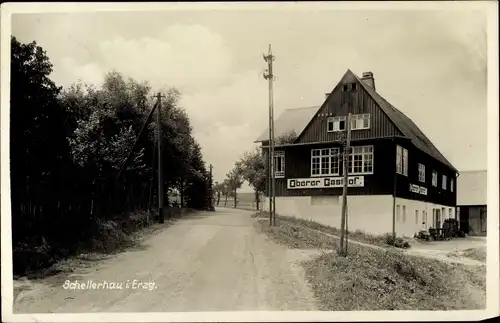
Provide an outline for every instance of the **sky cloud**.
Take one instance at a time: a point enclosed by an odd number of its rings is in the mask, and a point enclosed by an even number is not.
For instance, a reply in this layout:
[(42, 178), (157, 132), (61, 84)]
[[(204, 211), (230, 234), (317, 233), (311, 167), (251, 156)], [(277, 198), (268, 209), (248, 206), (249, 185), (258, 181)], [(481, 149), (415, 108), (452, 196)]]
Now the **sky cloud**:
[(13, 16), (13, 34), (24, 42), (35, 40), (45, 48), (54, 65), (53, 80), (66, 86), (80, 79), (88, 83), (101, 84), (104, 74), (114, 69), (139, 81), (147, 81), (156, 89), (175, 85), (182, 93), (181, 103), (191, 118), (195, 136), (202, 146), (206, 162), (214, 164), (214, 176), (221, 181), (236, 159), (254, 146), (253, 142), (267, 126), (268, 100), (267, 83), (261, 76), (266, 66), (261, 56), (271, 42), (276, 56), (275, 111), (276, 117), (286, 108), (320, 105), (324, 99), (324, 94), (333, 88), (348, 68), (358, 74), (373, 70), (378, 91), (417, 123), (444, 154), (459, 169), (486, 169), (486, 48), (484, 15), (476, 12), (382, 11), (312, 11), (308, 12), (236, 11), (166, 12), (118, 12), (87, 14), (37, 14)]

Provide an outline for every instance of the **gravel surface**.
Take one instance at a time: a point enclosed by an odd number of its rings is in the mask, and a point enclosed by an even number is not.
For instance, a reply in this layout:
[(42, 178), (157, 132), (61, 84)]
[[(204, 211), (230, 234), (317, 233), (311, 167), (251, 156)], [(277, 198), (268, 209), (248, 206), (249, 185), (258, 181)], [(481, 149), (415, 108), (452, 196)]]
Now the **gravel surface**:
[[(96, 261), (90, 266), (80, 266), (71, 274), (63, 274), (36, 281), (17, 281), (18, 291), (14, 305), (14, 313), (71, 313), (94, 312), (167, 312), (200, 311), (275, 310), (317, 310), (317, 303), (309, 286), (305, 283), (304, 272), (299, 262), (310, 259), (316, 252), (288, 249), (269, 241), (267, 237), (255, 231), (252, 224), (251, 212), (231, 209), (218, 209), (217, 212), (201, 212), (177, 222), (145, 240), (141, 245), (111, 258)], [(89, 284), (94, 288), (80, 289), (64, 288), (65, 281)], [(99, 287), (101, 282), (115, 283), (115, 289)], [(121, 289), (116, 288), (121, 283)]]

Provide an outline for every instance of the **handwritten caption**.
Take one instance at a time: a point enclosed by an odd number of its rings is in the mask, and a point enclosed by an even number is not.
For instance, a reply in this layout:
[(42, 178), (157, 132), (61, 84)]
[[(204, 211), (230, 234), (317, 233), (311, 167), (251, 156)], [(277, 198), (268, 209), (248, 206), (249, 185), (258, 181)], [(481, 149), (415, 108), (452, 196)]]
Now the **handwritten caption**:
[(67, 290), (97, 290), (101, 289), (106, 290), (120, 290), (127, 289), (144, 290), (151, 291), (158, 288), (155, 282), (149, 281), (131, 280), (133, 281), (127, 280), (126, 282), (100, 281), (94, 281), (90, 280), (86, 281), (80, 281), (76, 280), (74, 281), (66, 280), (63, 285), (63, 288)]

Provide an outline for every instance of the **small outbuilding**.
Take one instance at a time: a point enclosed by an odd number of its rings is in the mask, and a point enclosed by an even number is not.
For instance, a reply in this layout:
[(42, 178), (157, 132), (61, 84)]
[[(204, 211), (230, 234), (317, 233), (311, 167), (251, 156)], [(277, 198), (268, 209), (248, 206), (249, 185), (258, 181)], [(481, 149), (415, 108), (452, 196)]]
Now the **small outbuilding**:
[(486, 236), (487, 232), (487, 170), (479, 170), (477, 171), (463, 171), (458, 178), (457, 183), (457, 205), (458, 209), (457, 216), (459, 220), (461, 230), (472, 236)]

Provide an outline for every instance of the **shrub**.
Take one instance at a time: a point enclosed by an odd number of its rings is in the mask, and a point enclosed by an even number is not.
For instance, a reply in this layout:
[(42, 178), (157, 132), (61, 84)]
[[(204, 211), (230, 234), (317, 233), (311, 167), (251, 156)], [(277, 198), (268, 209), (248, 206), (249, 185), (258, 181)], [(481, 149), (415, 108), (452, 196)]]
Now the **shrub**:
[(390, 245), (398, 248), (407, 249), (411, 247), (411, 245), (408, 241), (401, 237), (398, 237), (394, 238), (392, 234), (388, 233), (387, 232), (384, 236), (385, 243), (388, 245)]

